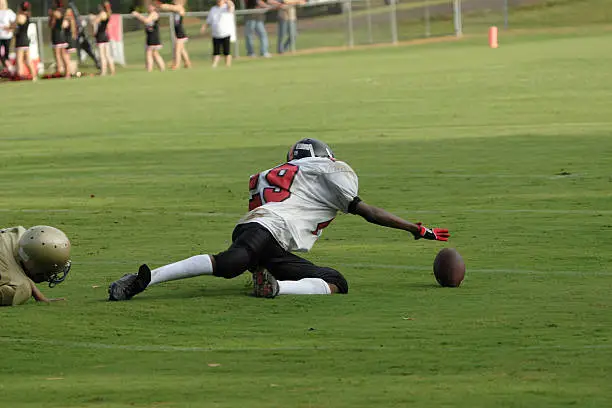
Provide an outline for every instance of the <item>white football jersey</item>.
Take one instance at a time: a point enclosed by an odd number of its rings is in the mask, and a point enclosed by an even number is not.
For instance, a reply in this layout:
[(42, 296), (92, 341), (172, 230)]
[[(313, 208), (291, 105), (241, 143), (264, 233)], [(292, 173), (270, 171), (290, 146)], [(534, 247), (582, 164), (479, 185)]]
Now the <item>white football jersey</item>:
[(348, 164), (326, 158), (310, 157), (291, 161), (250, 177), (249, 186), (250, 192), (249, 211), (237, 224), (256, 222), (268, 229), (281, 246), (290, 251), (309, 251), (321, 234), (322, 230), (331, 223), (339, 211), (348, 212), (349, 205), (358, 195), (358, 177)]

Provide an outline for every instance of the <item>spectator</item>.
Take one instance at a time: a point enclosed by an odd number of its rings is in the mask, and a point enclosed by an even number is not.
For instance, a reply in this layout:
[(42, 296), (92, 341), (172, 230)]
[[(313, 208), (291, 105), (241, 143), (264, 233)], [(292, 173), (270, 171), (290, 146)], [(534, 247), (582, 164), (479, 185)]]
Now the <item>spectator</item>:
[[(110, 1), (103, 1), (99, 6), (98, 14), (90, 16), (92, 23), (97, 26), (95, 37), (99, 52), (100, 60), (100, 65), (101, 75), (106, 75), (109, 70), (111, 75), (115, 75), (115, 66), (110, 51), (110, 47), (109, 38), (107, 32), (107, 28), (112, 12)], [(85, 41), (88, 42), (85, 37)]]
[(16, 20), (16, 14), (12, 10), (8, 8), (7, 0), (0, 0), (0, 63), (3, 72), (8, 70), (7, 62), (9, 55), (10, 47), (10, 43), (14, 33), (9, 28)]
[(188, 37), (184, 29), (183, 20), (185, 13), (185, 6), (186, 0), (174, 0), (172, 4), (166, 4), (162, 3), (158, 5), (159, 9), (163, 11), (168, 11), (172, 12), (174, 21), (175, 43), (173, 55), (173, 61), (171, 69), (175, 70), (180, 68), (181, 61), (184, 61), (185, 68), (191, 68), (191, 63), (185, 45), (188, 40)]
[(101, 70), (100, 64), (96, 56), (93, 51), (91, 44), (89, 40), (86, 28), (88, 24), (87, 19), (79, 15), (78, 9), (74, 2), (68, 2), (70, 8), (74, 14), (77, 22), (77, 52), (78, 60), (81, 61), (81, 50), (85, 52), (94, 62), (97, 69)]
[(208, 25), (210, 25), (213, 45), (213, 60), (212, 67), (215, 68), (219, 61), (221, 52), (223, 52), (225, 59), (225, 63), (227, 67), (231, 66), (230, 40), (235, 30), (235, 21), (233, 17), (235, 6), (231, 0), (217, 0), (217, 5), (212, 7), (209, 13), (206, 21), (201, 28), (201, 33), (205, 32)]
[(278, 9), (278, 28), (277, 51), (280, 54), (291, 50), (297, 35), (297, 28), (296, 5), (301, 5), (307, 2), (304, 0), (271, 0)]
[(67, 8), (65, 12), (65, 17), (63, 22), (62, 27), (64, 33), (64, 37), (68, 45), (66, 51), (68, 53), (69, 65), (69, 69), (71, 74), (75, 74), (77, 66), (76, 62), (72, 61), (71, 55), (76, 53), (77, 49), (77, 34), (76, 19), (73, 11), (71, 8)]
[(28, 69), (33, 81), (37, 80), (37, 71), (32, 60), (30, 59), (29, 50), (30, 41), (27, 32), (30, 21), (31, 6), (29, 2), (25, 1), (20, 4), (17, 16), (12, 28), (15, 30), (16, 65), (16, 74), (18, 78), (25, 78), (27, 73), (26, 68)]
[[(267, 58), (271, 57), (268, 51), (268, 39), (265, 27), (265, 13), (257, 13), (255, 14), (250, 14), (245, 16), (245, 32), (247, 56), (251, 57), (255, 56), (254, 48), (253, 33), (254, 33), (259, 37), (260, 43), (260, 55)], [(268, 9), (269, 7), (267, 3), (262, 0), (246, 0), (246, 9), (251, 10), (255, 10)]]
[(158, 51), (162, 48), (160, 37), (159, 26), (159, 15), (155, 7), (152, 3), (148, 5), (148, 14), (146, 17), (135, 11), (131, 12), (135, 17), (145, 25), (146, 39), (146, 57), (145, 55), (146, 68), (148, 72), (152, 71), (154, 62), (156, 63), (161, 72), (165, 70), (165, 64)]
[(53, 8), (49, 10), (49, 19), (48, 23), (51, 30), (51, 40), (56, 66), (57, 76), (61, 76), (62, 73), (66, 78), (70, 78), (70, 58), (66, 50), (69, 45), (64, 37), (63, 26), (65, 11), (63, 7), (62, 0), (53, 0)]

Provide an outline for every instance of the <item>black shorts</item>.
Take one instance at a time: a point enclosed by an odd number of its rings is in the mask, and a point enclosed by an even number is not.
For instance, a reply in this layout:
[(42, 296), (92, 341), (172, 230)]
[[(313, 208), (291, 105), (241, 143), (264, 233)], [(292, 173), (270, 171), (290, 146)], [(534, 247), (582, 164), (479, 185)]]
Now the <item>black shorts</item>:
[(320, 278), (329, 284), (333, 284), (338, 287), (340, 293), (348, 293), (348, 283), (341, 273), (334, 269), (315, 265), (311, 262), (285, 250), (278, 243), (267, 229), (258, 223), (250, 223), (237, 225), (232, 236), (232, 245), (225, 251), (214, 256), (216, 266), (214, 274), (221, 277), (232, 278), (238, 276), (247, 270), (253, 271), (260, 267), (266, 268), (276, 279), (296, 281), (305, 278)]
[(9, 39), (0, 39), (0, 62), (1, 60), (3, 64), (5, 62), (4, 61), (8, 60), (10, 52), (10, 44), (11, 40)]
[(228, 35), (227, 37), (221, 38), (212, 38), (213, 44), (213, 55), (217, 56), (221, 54), (221, 49), (223, 49), (223, 55), (228, 56), (230, 55), (230, 38)]

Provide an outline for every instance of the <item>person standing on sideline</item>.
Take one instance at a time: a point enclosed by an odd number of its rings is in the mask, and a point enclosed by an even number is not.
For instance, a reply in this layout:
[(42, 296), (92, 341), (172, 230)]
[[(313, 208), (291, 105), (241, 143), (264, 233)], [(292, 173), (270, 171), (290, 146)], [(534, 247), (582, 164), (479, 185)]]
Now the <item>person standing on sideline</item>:
[(65, 17), (62, 26), (64, 34), (64, 37), (68, 45), (66, 51), (68, 54), (69, 65), (68, 65), (71, 75), (76, 73), (78, 63), (73, 61), (72, 60), (71, 56), (76, 53), (77, 49), (77, 34), (76, 19), (73, 11), (71, 8), (67, 8), (65, 12)]
[(16, 14), (12, 10), (8, 8), (7, 0), (0, 0), (0, 64), (3, 72), (8, 70), (7, 61), (9, 57), (10, 47), (10, 43), (14, 33), (9, 29), (16, 20)]
[(73, 1), (70, 1), (68, 4), (70, 8), (73, 12), (75, 16), (77, 23), (77, 52), (78, 60), (81, 61), (81, 50), (85, 52), (92, 60), (98, 70), (101, 70), (101, 67), (97, 57), (95, 55), (87, 34), (87, 27), (89, 19), (85, 18), (80, 15), (77, 7)]
[(100, 62), (100, 74), (104, 76), (110, 71), (111, 76), (115, 74), (115, 66), (110, 51), (110, 44), (107, 32), (107, 28), (112, 12), (110, 1), (103, 1), (100, 5), (98, 14), (90, 16), (90, 21), (95, 25), (97, 25), (95, 36), (96, 42), (99, 50)]
[(297, 20), (296, 5), (301, 5), (307, 2), (304, 0), (271, 0), (272, 4), (278, 8), (278, 28), (277, 51), (279, 55), (291, 50), (297, 35)]
[(202, 35), (210, 24), (213, 47), (213, 60), (212, 67), (215, 68), (219, 62), (221, 51), (225, 57), (225, 63), (226, 67), (230, 67), (232, 58), (230, 50), (230, 39), (235, 29), (233, 14), (235, 10), (235, 4), (230, 0), (217, 0), (217, 4), (210, 9), (206, 22), (202, 26), (200, 31)]
[(159, 15), (154, 4), (148, 4), (148, 14), (146, 17), (136, 11), (130, 13), (145, 25), (146, 41), (146, 54), (145, 56), (146, 68), (148, 72), (152, 72), (154, 62), (156, 63), (161, 72), (165, 70), (165, 64), (163, 58), (160, 56), (159, 51), (162, 47), (159, 29)]
[(66, 50), (68, 45), (64, 37), (63, 27), (63, 23), (65, 15), (65, 11), (61, 0), (54, 0), (53, 7), (49, 12), (49, 19), (48, 23), (51, 30), (51, 40), (56, 66), (56, 71), (59, 75), (63, 74), (66, 78), (70, 78), (70, 58)]
[(16, 75), (18, 78), (22, 78), (26, 76), (26, 67), (28, 68), (32, 77), (32, 81), (36, 81), (38, 73), (34, 64), (30, 58), (29, 51), (30, 40), (27, 34), (28, 27), (30, 23), (30, 12), (31, 6), (29, 2), (23, 1), (19, 7), (18, 13), (13, 27), (11, 27), (15, 32), (16, 65)]
[[(268, 58), (271, 56), (268, 51), (268, 38), (265, 26), (265, 13), (260, 12), (255, 14), (249, 14), (245, 16), (245, 38), (246, 42), (247, 56), (251, 57), (255, 57), (253, 36), (254, 32), (259, 38), (260, 42), (260, 56)], [(253, 10), (270, 9), (269, 5), (264, 0), (246, 0), (246, 10)]]
[(174, 20), (175, 41), (173, 55), (173, 60), (171, 69), (175, 70), (180, 68), (181, 62), (184, 62), (184, 68), (191, 68), (191, 62), (185, 46), (185, 43), (189, 40), (183, 25), (183, 20), (185, 13), (185, 6), (186, 0), (174, 0), (172, 4), (160, 3), (158, 6), (161, 11), (167, 11), (172, 12), (172, 16)]

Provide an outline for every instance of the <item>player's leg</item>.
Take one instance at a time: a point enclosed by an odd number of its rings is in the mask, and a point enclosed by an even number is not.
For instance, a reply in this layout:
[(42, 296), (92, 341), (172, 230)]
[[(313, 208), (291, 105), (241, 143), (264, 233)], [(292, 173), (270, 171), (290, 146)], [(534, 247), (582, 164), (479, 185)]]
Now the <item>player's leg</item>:
[(249, 268), (255, 268), (261, 257), (274, 239), (270, 233), (257, 223), (239, 225), (235, 228), (232, 238), (233, 242), (229, 249), (215, 255), (198, 255), (170, 264), (157, 268), (151, 271), (147, 265), (141, 265), (138, 274), (128, 274), (109, 285), (109, 300), (127, 300), (144, 290), (149, 286), (169, 281), (188, 278), (203, 275), (215, 276), (230, 279), (240, 275)]
[[(260, 269), (254, 274), (254, 283), (255, 295), (259, 297), (273, 297), (277, 295), (307, 295), (340, 293), (344, 294), (348, 293), (348, 283), (341, 273), (332, 268), (318, 266), (307, 260), (280, 248), (261, 265), (270, 272)], [(277, 285), (279, 290), (274, 290)]]
[(232, 237), (232, 244), (226, 251), (213, 255), (197, 255), (184, 260), (155, 269), (151, 273), (151, 278), (149, 286), (168, 281), (203, 275), (212, 275), (229, 279), (239, 276), (249, 268), (255, 268), (260, 258), (271, 242), (275, 242), (271, 234), (264, 228), (257, 223), (238, 225), (234, 230)]

